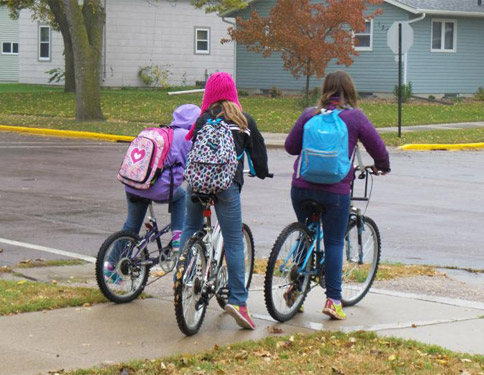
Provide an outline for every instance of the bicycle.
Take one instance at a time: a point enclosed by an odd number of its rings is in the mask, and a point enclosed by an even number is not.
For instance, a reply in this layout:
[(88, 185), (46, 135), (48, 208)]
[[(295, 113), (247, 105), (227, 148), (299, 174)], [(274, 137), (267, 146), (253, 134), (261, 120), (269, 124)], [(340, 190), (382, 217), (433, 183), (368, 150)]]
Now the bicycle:
[[(149, 214), (147, 222), (145, 223), (146, 231), (142, 237), (132, 231), (118, 231), (107, 238), (101, 246), (96, 261), (96, 279), (99, 287), (104, 296), (109, 300), (116, 303), (124, 303), (131, 302), (139, 296), (146, 286), (158, 280), (173, 270), (175, 266), (177, 255), (172, 251), (171, 239), (164, 247), (161, 238), (172, 229), (170, 223), (159, 230), (151, 200), (148, 206)], [(151, 268), (160, 265), (163, 274), (147, 284)], [(152, 252), (147, 249), (153, 244), (157, 246)]]
[[(174, 299), (176, 320), (181, 331), (188, 336), (192, 336), (198, 332), (203, 322), (210, 299), (215, 296), (219, 305), (223, 310), (228, 302), (229, 293), (228, 286), (228, 272), (224, 254), (223, 240), (219, 224), (213, 226), (211, 220), (211, 206), (216, 203), (216, 195), (194, 194), (190, 197), (195, 202), (199, 201), (204, 208), (203, 212), (204, 222), (203, 229), (193, 235), (187, 242), (183, 249), (177, 266)], [(254, 242), (252, 232), (247, 224), (243, 224), (242, 229), (244, 242), (245, 272), (245, 279), (246, 289), (250, 287), (254, 262)]]
[[(316, 202), (308, 200), (303, 203), (312, 210), (312, 214), (306, 225), (296, 222), (289, 225), (280, 233), (271, 251), (267, 267), (264, 284), (264, 291), (266, 306), (271, 316), (277, 321), (284, 322), (292, 318), (300, 309), (307, 295), (311, 289), (319, 284), (324, 290), (324, 264), (323, 231), (321, 217), (325, 208)], [(358, 148), (357, 153), (360, 164), (354, 169), (354, 178), (351, 189), (351, 205), (343, 252), (342, 301), (343, 306), (351, 306), (357, 304), (368, 292), (373, 282), (377, 272), (381, 253), (381, 241), (379, 229), (374, 221), (363, 214), (361, 209), (354, 206), (353, 201), (366, 201), (368, 205), (371, 195), (371, 187), (368, 193), (369, 177), (373, 175), (373, 167), (362, 165)], [(355, 179), (365, 180), (363, 197), (354, 197), (354, 183)]]

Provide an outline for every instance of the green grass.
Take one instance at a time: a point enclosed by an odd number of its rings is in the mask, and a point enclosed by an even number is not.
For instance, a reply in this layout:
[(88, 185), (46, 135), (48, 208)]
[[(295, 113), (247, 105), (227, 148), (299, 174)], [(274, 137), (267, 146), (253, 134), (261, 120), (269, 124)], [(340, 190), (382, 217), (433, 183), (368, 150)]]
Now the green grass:
[[(147, 124), (170, 124), (173, 110), (178, 106), (185, 103), (201, 104), (202, 94), (195, 94), (175, 96), (168, 96), (167, 92), (181, 88), (159, 89), (102, 89), (102, 109), (108, 122), (94, 122), (78, 123), (74, 121), (75, 113), (75, 96), (71, 93), (65, 94), (60, 87), (14, 84), (0, 84), (0, 124), (9, 125), (18, 125), (102, 132), (114, 134), (135, 135)], [(240, 97), (240, 99), (245, 111), (251, 114), (256, 120), (261, 131), (287, 133), (292, 127), (302, 110), (299, 96), (287, 96), (276, 98), (261, 96)], [(462, 101), (452, 106), (448, 106), (419, 102), (412, 102), (403, 106), (403, 126), (409, 125), (477, 121), (484, 121), (484, 103), (476, 101)], [(385, 100), (361, 100), (360, 105), (376, 127), (396, 126), (397, 121), (397, 105), (395, 101)]]
[(18, 281), (0, 280), (0, 315), (6, 315), (27, 312), (48, 310), (73, 306), (82, 306), (86, 304), (90, 304), (106, 302), (106, 300), (98, 289), (88, 288), (77, 288), (34, 282), (29, 282), (24, 280)]
[(291, 337), (273, 336), (257, 342), (247, 342), (221, 347), (215, 345), (213, 349), (200, 354), (180, 355), (154, 360), (140, 360), (105, 367), (71, 371), (66, 374), (77, 375), (95, 374), (99, 375), (144, 374), (156, 375), (167, 374), (196, 374), (200, 375), (211, 374), (217, 375), (228, 374), (259, 374), (263, 375), (282, 374), (350, 374), (354, 375), (375, 374), (481, 374), (484, 368), (484, 357), (453, 353), (440, 347), (421, 344), (414, 341), (379, 337), (375, 333), (359, 332), (348, 334), (324, 331), (309, 335), (299, 334)]
[(25, 268), (48, 267), (67, 266), (82, 265), (87, 263), (82, 260), (77, 259), (61, 260), (42, 260), (44, 259), (34, 260), (29, 259), (19, 262), (14, 268)]
[(470, 143), (475, 143), (484, 142), (484, 128), (479, 129), (465, 129), (443, 130), (437, 130), (413, 132), (407, 132), (403, 133), (401, 138), (398, 137), (397, 133), (383, 133), (381, 135), (386, 144), (390, 146), (398, 146), (406, 144), (447, 144)]

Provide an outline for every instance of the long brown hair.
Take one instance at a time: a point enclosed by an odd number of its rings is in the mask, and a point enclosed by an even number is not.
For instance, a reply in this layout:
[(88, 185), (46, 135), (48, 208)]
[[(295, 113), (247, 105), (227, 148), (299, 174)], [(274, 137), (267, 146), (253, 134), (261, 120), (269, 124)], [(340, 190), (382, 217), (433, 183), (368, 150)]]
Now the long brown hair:
[(326, 108), (332, 103), (331, 97), (338, 97), (339, 99), (338, 108), (349, 107), (357, 107), (357, 94), (356, 89), (350, 75), (343, 71), (336, 71), (328, 74), (325, 78), (322, 89), (322, 95), (318, 103), (318, 108), (317, 112), (321, 111), (321, 109)]
[(213, 109), (215, 107), (221, 107), (221, 112), (216, 116), (219, 117), (224, 116), (226, 119), (231, 121), (240, 127), (241, 132), (245, 131), (248, 127), (248, 123), (246, 118), (240, 109), (237, 104), (231, 101), (226, 100), (224, 101), (217, 102), (211, 105), (210, 109)]

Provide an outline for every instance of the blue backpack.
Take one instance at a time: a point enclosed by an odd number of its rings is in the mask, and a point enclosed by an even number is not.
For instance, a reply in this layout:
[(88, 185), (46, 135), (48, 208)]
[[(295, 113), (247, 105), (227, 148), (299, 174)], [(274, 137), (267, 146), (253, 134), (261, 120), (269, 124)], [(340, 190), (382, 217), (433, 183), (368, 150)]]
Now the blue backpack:
[(330, 112), (321, 111), (322, 113), (313, 117), (304, 125), (302, 151), (300, 157), (297, 176), (309, 182), (321, 184), (332, 184), (340, 182), (348, 173), (350, 169), (350, 161), (348, 149), (348, 132), (347, 127), (339, 115), (340, 111), (336, 109)]

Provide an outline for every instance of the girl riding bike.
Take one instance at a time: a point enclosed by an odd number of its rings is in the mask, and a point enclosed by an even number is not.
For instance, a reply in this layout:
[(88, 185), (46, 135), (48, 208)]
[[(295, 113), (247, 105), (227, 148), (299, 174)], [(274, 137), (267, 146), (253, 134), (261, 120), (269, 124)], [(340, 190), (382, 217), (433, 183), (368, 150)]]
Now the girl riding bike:
[[(357, 141), (361, 141), (370, 155), (374, 160), (374, 169), (387, 174), (390, 170), (389, 156), (383, 141), (370, 121), (361, 110), (356, 108), (357, 104), (357, 96), (355, 87), (350, 76), (341, 70), (327, 75), (324, 81), (321, 98), (317, 109), (313, 107), (305, 109), (295, 124), (285, 141), (285, 150), (292, 155), (299, 155), (294, 165), (294, 173), (292, 181), (291, 196), (293, 207), (299, 222), (306, 223), (312, 213), (308, 205), (303, 205), (303, 201), (312, 200), (324, 206), (325, 211), (322, 215), (324, 234), (325, 259), (324, 270), (327, 300), (323, 309), (323, 313), (335, 319), (345, 319), (346, 315), (343, 311), (341, 301), (343, 249), (345, 233), (348, 223), (351, 184), (354, 174), (352, 165), (346, 176), (341, 181), (331, 184), (321, 184), (309, 182), (299, 175), (298, 170), (303, 143), (304, 126), (312, 117), (324, 111), (340, 110), (339, 116), (347, 126), (348, 142), (348, 158), (352, 158)], [(291, 293), (298, 293), (289, 289), (285, 296), (286, 300), (289, 304), (292, 298)]]
[[(262, 179), (269, 176), (267, 161), (267, 153), (263, 138), (257, 128), (256, 122), (247, 114), (242, 112), (233, 78), (227, 73), (214, 73), (207, 81), (202, 106), (202, 114), (196, 122), (189, 135), (195, 145), (197, 141), (197, 135), (204, 126), (208, 123), (219, 120), (228, 124), (232, 134), (238, 159), (235, 176), (227, 189), (216, 193), (215, 209), (224, 240), (225, 253), (228, 271), (228, 286), (230, 295), (225, 309), (243, 329), (255, 329), (255, 325), (247, 309), (246, 301), (249, 295), (245, 285), (244, 244), (243, 246), (242, 218), (240, 196), (243, 180), (244, 151), (248, 152), (252, 160), (256, 176)], [(203, 226), (203, 207), (199, 200), (191, 200), (192, 189), (189, 185), (187, 189), (186, 206), (187, 212), (180, 242), (181, 249), (189, 238)]]
[(185, 216), (185, 206), (184, 202), (185, 194), (185, 190), (181, 187), (183, 180), (183, 172), (186, 162), (187, 154), (191, 147), (191, 142), (186, 139), (188, 130), (196, 120), (200, 114), (200, 108), (192, 104), (186, 104), (177, 108), (173, 113), (173, 120), (170, 125), (173, 129), (173, 140), (165, 163), (166, 167), (171, 167), (171, 171), (167, 168), (162, 173), (159, 179), (148, 190), (141, 190), (125, 185), (127, 201), (128, 215), (122, 229), (131, 231), (138, 234), (142, 224), (148, 208), (149, 201), (154, 201), (158, 203), (165, 203), (169, 201), (171, 179), (170, 172), (173, 174), (173, 191), (171, 215), (172, 247), (173, 251), (177, 251), (179, 247), (180, 236)]

